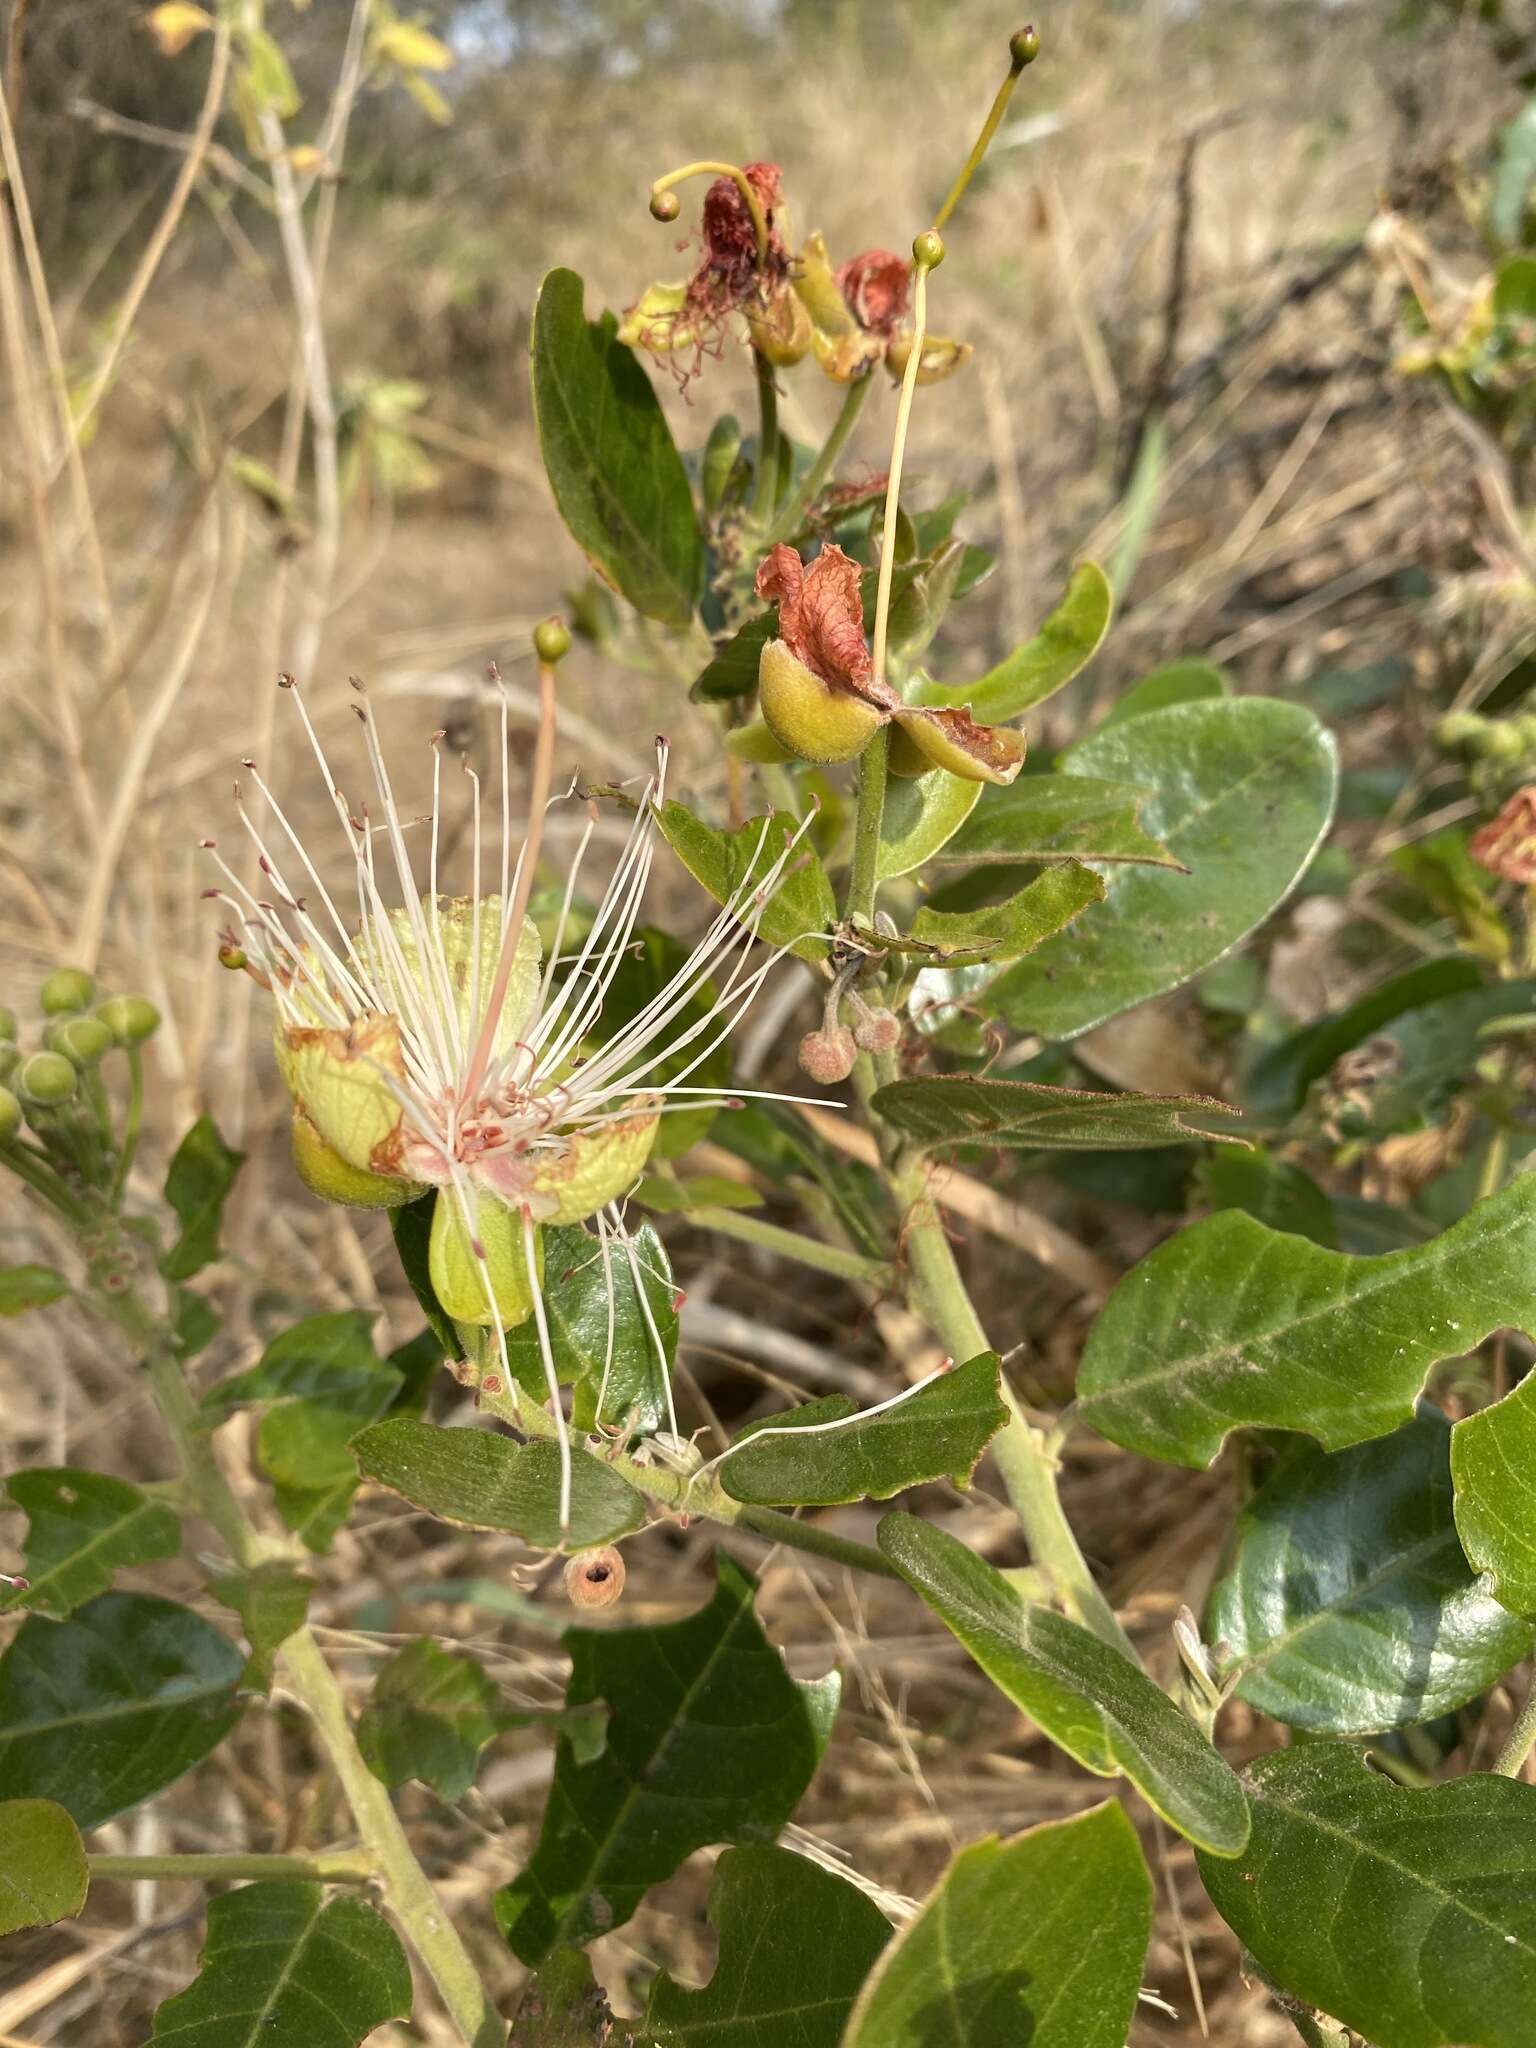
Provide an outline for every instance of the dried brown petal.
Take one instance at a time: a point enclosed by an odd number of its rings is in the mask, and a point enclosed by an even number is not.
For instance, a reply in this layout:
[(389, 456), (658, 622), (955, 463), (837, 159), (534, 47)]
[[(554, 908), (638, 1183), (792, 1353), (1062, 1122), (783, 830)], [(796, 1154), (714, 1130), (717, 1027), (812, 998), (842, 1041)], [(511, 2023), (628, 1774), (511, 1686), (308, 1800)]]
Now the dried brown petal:
[(984, 726), (973, 720), (967, 709), (904, 708), (894, 713), (898, 727), (931, 765), (940, 767), (964, 779), (1000, 784), (1010, 784), (1017, 776), (1025, 755), (1025, 735), (1016, 728)]
[(853, 257), (838, 269), (837, 282), (847, 306), (863, 329), (879, 336), (890, 336), (908, 310), (911, 267), (907, 261), (889, 250), (871, 249)]
[(804, 666), (829, 686), (844, 688), (885, 709), (893, 709), (899, 700), (889, 686), (875, 683), (872, 658), (864, 636), (860, 565), (834, 544), (826, 544), (808, 568), (789, 544), (780, 542), (758, 567), (756, 582), (758, 596), (779, 603), (779, 637)]
[(1536, 785), (1529, 785), (1516, 792), (1504, 805), (1496, 817), (1471, 837), (1467, 847), (1471, 858), (1492, 875), (1524, 885), (1536, 884)]

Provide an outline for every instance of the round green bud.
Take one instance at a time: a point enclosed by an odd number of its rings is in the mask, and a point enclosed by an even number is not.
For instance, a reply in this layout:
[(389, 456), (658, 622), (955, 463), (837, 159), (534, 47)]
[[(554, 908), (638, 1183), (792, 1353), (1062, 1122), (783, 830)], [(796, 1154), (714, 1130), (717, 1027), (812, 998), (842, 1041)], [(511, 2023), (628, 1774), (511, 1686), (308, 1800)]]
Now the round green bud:
[(1036, 60), (1040, 50), (1040, 37), (1033, 25), (1028, 25), (1013, 34), (1010, 40), (1010, 51), (1014, 70), (1021, 70)]
[(56, 1107), (69, 1101), (76, 1092), (78, 1083), (75, 1068), (61, 1053), (40, 1050), (20, 1062), (15, 1074), (16, 1093), (27, 1104), (38, 1107)]
[(114, 1045), (115, 1037), (110, 1028), (96, 1016), (79, 1016), (60, 1021), (45, 1034), (47, 1044), (78, 1068), (94, 1067)]
[(944, 259), (945, 251), (943, 240), (936, 229), (922, 231), (915, 239), (912, 246), (914, 262), (921, 267), (930, 270), (937, 267)]
[(108, 1029), (116, 1043), (123, 1046), (136, 1046), (151, 1037), (160, 1026), (161, 1016), (157, 1008), (145, 998), (134, 996), (113, 996), (97, 1006), (96, 1016)]
[(18, 1023), (14, 1010), (0, 1006), (0, 1043), (13, 1043), (17, 1040)]
[(93, 978), (82, 970), (71, 968), (60, 968), (51, 973), (44, 981), (39, 992), (40, 1007), (45, 1014), (54, 1015), (85, 1010), (96, 992)]
[(653, 193), (649, 203), (649, 211), (658, 222), (669, 223), (676, 221), (680, 212), (680, 201), (675, 191), (668, 190)]
[(0, 1042), (0, 1083), (8, 1082), (23, 1056), (19, 1047), (14, 1044)]
[(571, 634), (563, 619), (552, 616), (540, 622), (534, 629), (533, 640), (536, 653), (541, 662), (550, 665), (558, 664), (568, 652), (571, 644)]
[(0, 1087), (0, 1144), (7, 1143), (15, 1137), (20, 1129), (22, 1118), (21, 1105), (16, 1096), (7, 1088)]

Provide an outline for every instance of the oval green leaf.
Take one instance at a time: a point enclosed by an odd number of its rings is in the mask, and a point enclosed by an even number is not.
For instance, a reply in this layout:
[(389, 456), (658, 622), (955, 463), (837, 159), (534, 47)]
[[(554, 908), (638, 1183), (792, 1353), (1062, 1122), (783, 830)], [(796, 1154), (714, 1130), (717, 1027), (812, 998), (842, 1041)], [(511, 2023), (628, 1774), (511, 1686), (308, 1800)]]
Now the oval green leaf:
[(0, 1611), (17, 1606), (61, 1618), (109, 1587), (116, 1570), (174, 1557), (180, 1550), (181, 1524), (175, 1512), (128, 1482), (86, 1469), (36, 1468), (12, 1474), (3, 1484), (9, 1503), (27, 1514), (29, 1527), (23, 1550), (27, 1587), (0, 1590)]
[(1097, 863), (1137, 863), (1179, 869), (1179, 861), (1142, 826), (1141, 811), (1149, 792), (1127, 784), (1079, 774), (1025, 774), (1008, 787), (987, 787), (969, 817), (932, 859), (942, 867), (1002, 865), (1070, 860)]
[[(576, 1386), (573, 1419), (577, 1430), (589, 1431), (597, 1425), (597, 1400), (606, 1379), (601, 1420), (647, 1435), (659, 1427), (666, 1416), (666, 1377), (675, 1358), (678, 1338), (676, 1292), (666, 1251), (653, 1225), (644, 1222), (632, 1231), (633, 1266), (622, 1247), (609, 1238), (606, 1261), (599, 1241), (578, 1226), (546, 1226), (543, 1300), (552, 1353), (560, 1383)], [(507, 1332), (508, 1360), (520, 1384), (539, 1402), (546, 1400), (547, 1384), (537, 1328), (531, 1320)], [(662, 1122), (690, 1122), (687, 1115)]]
[(877, 859), (877, 879), (884, 882), (907, 873), (927, 863), (962, 825), (980, 799), (983, 784), (952, 775), (945, 769), (934, 769), (915, 778), (891, 777), (888, 787)]
[(373, 1774), (392, 1789), (414, 1778), (434, 1789), (447, 1802), (461, 1799), (473, 1783), (482, 1750), (513, 1717), (504, 1713), (501, 1695), (482, 1667), (468, 1656), (443, 1649), (429, 1637), (418, 1637), (404, 1644), (380, 1668), (356, 1727), (358, 1747)]
[(1213, 1747), (1137, 1664), (1092, 1633), (1050, 1609), (1027, 1603), (1004, 1576), (952, 1536), (908, 1514), (885, 1515), (876, 1531), (880, 1549), (952, 1631), (986, 1674), (1050, 1739), (1088, 1770), (1102, 1776), (1125, 1775), (1173, 1828), (1219, 1856), (1236, 1855), (1247, 1839), (1248, 1821), (1241, 1783)]
[(1455, 1494), (1455, 1522), (1468, 1559), (1492, 1576), (1493, 1590), (1502, 1607), (1519, 1616), (1536, 1616), (1536, 1375), (1528, 1374), (1504, 1399), (1456, 1423), (1451, 1434), (1451, 1465)]
[[(790, 814), (778, 812), (750, 820), (732, 833), (707, 826), (676, 800), (669, 800), (655, 810), (659, 830), (687, 869), (716, 901), (726, 905), (750, 884), (764, 880), (800, 825)], [(837, 921), (837, 908), (829, 879), (814, 849), (803, 836), (783, 876), (761, 910), (754, 904), (744, 922), (757, 915), (759, 936), (770, 946), (787, 947), (804, 960), (818, 961), (831, 950), (828, 935)]]
[(1230, 696), (1232, 692), (1232, 679), (1228, 671), (1216, 664), (1200, 658), (1187, 658), (1166, 664), (1130, 685), (1115, 702), (1103, 722), (1105, 727), (1177, 704)]
[(24, 1929), (45, 1927), (78, 1914), (84, 1904), (89, 1881), (86, 1857), (78, 1828), (68, 1812), (52, 1799), (21, 1798), (0, 1802), (0, 1938)]
[(888, 1084), (875, 1092), (872, 1105), (877, 1113), (925, 1150), (963, 1142), (1036, 1150), (1088, 1149), (1096, 1151), (1155, 1148), (1197, 1140), (1242, 1143), (1231, 1133), (1204, 1129), (1194, 1120), (1231, 1119), (1229, 1107), (1213, 1098), (1103, 1093), (969, 1075), (918, 1077)]
[(969, 706), (976, 721), (993, 725), (1010, 721), (1055, 694), (1087, 665), (1107, 634), (1113, 609), (1113, 596), (1105, 572), (1094, 563), (1084, 563), (1074, 571), (1062, 601), (1033, 638), (1017, 647), (1001, 664), (973, 683), (947, 687), (930, 681), (914, 693), (914, 702), (935, 706)]

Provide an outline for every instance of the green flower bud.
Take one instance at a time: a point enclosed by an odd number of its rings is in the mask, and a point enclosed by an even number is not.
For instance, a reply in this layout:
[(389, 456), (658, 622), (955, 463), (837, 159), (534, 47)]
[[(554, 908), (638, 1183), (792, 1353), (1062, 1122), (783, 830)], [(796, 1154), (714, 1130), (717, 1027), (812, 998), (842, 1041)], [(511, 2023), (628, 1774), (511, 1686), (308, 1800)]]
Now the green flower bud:
[(559, 663), (569, 651), (571, 644), (571, 634), (563, 619), (552, 616), (541, 621), (534, 630), (533, 639), (536, 654), (541, 663), (552, 666)]
[(39, 1051), (25, 1058), (15, 1070), (16, 1091), (22, 1101), (33, 1107), (56, 1107), (68, 1102), (75, 1095), (78, 1084), (75, 1067), (63, 1055), (52, 1051)]
[(0, 1006), (0, 1042), (14, 1043), (17, 1037), (18, 1027), (16, 1015), (13, 1010)]
[(51, 1015), (84, 1010), (96, 992), (93, 977), (79, 969), (61, 968), (51, 973), (44, 981), (39, 992), (39, 1003), (43, 1013)]
[(0, 1144), (8, 1143), (18, 1134), (22, 1120), (22, 1107), (16, 1096), (8, 1088), (0, 1087)]
[(681, 210), (679, 197), (675, 191), (668, 190), (660, 192), (653, 192), (649, 204), (649, 209), (654, 219), (665, 224), (675, 222), (678, 218)]
[(944, 261), (945, 249), (943, 239), (937, 230), (929, 228), (916, 236), (912, 245), (914, 262), (921, 267), (932, 270)]
[(111, 1032), (115, 1041), (122, 1046), (136, 1046), (151, 1037), (160, 1025), (161, 1015), (157, 1008), (145, 998), (134, 996), (113, 996), (98, 1005), (95, 1015)]
[(763, 718), (774, 739), (797, 759), (827, 764), (850, 760), (861, 754), (886, 717), (880, 708), (850, 689), (832, 688), (802, 663), (782, 640), (774, 639), (764, 644), (759, 663), (759, 703)]
[[(455, 1321), (483, 1327), (515, 1327), (528, 1319), (534, 1309), (521, 1214), (493, 1196), (470, 1194), (467, 1198), (473, 1209), (474, 1238), (466, 1228), (455, 1191), (441, 1188), (434, 1206), (429, 1246), (429, 1269), (433, 1290), (446, 1313)], [(543, 1278), (543, 1233), (535, 1232), (536, 1269), (541, 1286)], [(474, 1248), (477, 1243), (484, 1260), (483, 1268)]]
[(1013, 69), (1019, 71), (1034, 62), (1040, 52), (1040, 37), (1033, 25), (1028, 25), (1013, 34), (1010, 40), (1010, 52)]
[(76, 1069), (93, 1068), (115, 1044), (114, 1034), (104, 1022), (93, 1016), (78, 1016), (56, 1022), (45, 1033), (45, 1042), (50, 1049), (64, 1055)]
[(340, 1205), (364, 1209), (386, 1209), (401, 1206), (425, 1192), (423, 1187), (408, 1180), (374, 1174), (353, 1166), (328, 1146), (317, 1129), (301, 1109), (295, 1108), (292, 1130), (292, 1154), (300, 1178), (315, 1195)]

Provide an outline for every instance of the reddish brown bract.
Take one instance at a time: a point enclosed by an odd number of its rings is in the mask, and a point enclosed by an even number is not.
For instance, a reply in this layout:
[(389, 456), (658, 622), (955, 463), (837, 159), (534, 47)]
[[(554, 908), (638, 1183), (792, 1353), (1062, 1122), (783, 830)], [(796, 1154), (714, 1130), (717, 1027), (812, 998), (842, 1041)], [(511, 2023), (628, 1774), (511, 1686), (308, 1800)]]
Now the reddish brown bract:
[(1472, 859), (1490, 873), (1500, 878), (1525, 885), (1536, 884), (1536, 785), (1527, 785), (1506, 802), (1496, 817), (1472, 836), (1467, 847)]
[(911, 268), (908, 262), (891, 251), (873, 248), (848, 260), (836, 272), (837, 283), (852, 315), (866, 331), (888, 338), (908, 311)]
[(864, 634), (859, 565), (834, 544), (826, 544), (808, 567), (792, 546), (780, 542), (758, 568), (755, 586), (760, 597), (779, 603), (779, 636), (794, 656), (820, 680), (885, 705), (896, 702), (894, 692), (873, 687), (873, 662)]

